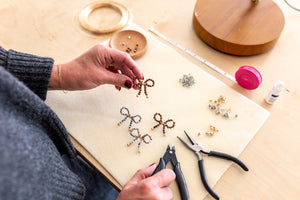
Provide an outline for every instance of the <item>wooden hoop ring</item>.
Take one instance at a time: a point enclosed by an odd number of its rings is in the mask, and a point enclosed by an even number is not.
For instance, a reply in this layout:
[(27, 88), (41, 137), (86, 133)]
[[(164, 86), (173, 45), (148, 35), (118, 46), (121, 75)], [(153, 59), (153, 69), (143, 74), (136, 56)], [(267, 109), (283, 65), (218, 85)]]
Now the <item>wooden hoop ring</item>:
[[(79, 15), (79, 22), (82, 27), (88, 31), (99, 34), (105, 33), (109, 33), (114, 32), (121, 29), (126, 26), (129, 22), (131, 18), (131, 15), (128, 9), (124, 6), (118, 3), (111, 1), (106, 2), (104, 1), (96, 1), (86, 5), (81, 11)], [(93, 26), (88, 22), (88, 18), (91, 13), (95, 10), (99, 8), (103, 8), (104, 7), (111, 8), (117, 11), (121, 14), (121, 20), (114, 26), (110, 28), (99, 29), (99, 28)]]

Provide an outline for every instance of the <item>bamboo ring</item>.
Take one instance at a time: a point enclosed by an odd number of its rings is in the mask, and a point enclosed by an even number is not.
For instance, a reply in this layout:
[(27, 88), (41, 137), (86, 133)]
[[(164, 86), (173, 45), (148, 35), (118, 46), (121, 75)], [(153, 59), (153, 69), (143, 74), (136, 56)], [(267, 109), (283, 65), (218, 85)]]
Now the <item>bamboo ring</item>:
[[(88, 4), (83, 8), (79, 14), (79, 22), (82, 27), (88, 31), (99, 34), (105, 33), (109, 33), (114, 32), (121, 29), (126, 26), (129, 22), (131, 18), (131, 15), (128, 9), (124, 6), (118, 3), (111, 1), (96, 1)], [(110, 28), (106, 28), (100, 29), (91, 25), (88, 20), (89, 15), (94, 11), (99, 8), (104, 8), (102, 7), (111, 8), (115, 10), (121, 14), (121, 20), (114, 26)]]

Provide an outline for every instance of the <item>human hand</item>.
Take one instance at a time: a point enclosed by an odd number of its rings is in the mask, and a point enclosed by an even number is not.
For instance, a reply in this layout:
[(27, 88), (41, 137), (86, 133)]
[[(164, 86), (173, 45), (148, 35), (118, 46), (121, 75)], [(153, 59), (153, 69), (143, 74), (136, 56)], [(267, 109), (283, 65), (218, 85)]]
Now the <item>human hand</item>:
[(65, 63), (59, 66), (57, 65), (53, 66), (49, 87), (53, 89), (74, 90), (82, 90), (91, 89), (103, 84), (114, 84), (119, 91), (123, 87), (130, 89), (133, 85), (132, 79), (136, 77), (140, 79), (144, 79), (143, 75), (140, 69), (137, 65), (128, 54), (115, 49), (109, 48), (99, 44), (93, 47), (81, 55), (77, 58), (67, 63)]
[(124, 187), (118, 196), (117, 200), (168, 200), (173, 198), (172, 192), (168, 186), (175, 180), (176, 176), (172, 170), (168, 169), (164, 169), (152, 176), (151, 176), (154, 171), (156, 167), (156, 163), (147, 168), (139, 169), (136, 173), (131, 179)]

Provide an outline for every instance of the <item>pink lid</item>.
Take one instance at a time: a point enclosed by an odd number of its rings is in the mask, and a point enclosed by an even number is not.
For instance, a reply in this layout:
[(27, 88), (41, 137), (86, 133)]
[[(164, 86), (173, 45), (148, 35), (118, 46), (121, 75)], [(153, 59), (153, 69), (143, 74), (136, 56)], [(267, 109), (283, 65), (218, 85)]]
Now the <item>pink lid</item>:
[(239, 85), (240, 85), (244, 88), (250, 90), (256, 89), (260, 84), (262, 81), (262, 77), (258, 70), (253, 67), (245, 65), (240, 67), (235, 74), (236, 81), (237, 81)]

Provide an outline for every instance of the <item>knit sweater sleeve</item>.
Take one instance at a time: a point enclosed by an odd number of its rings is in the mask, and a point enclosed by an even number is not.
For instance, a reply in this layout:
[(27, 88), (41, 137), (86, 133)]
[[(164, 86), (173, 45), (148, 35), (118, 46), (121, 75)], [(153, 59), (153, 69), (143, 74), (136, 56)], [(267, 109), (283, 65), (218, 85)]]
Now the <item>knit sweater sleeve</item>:
[(12, 50), (7, 51), (0, 46), (0, 65), (4, 67), (8, 71), (18, 79), (23, 82), (26, 86), (43, 100), (45, 100), (50, 80), (53, 65), (54, 61), (52, 58), (42, 57), (24, 53), (19, 52)]

